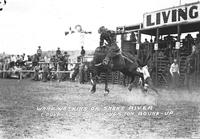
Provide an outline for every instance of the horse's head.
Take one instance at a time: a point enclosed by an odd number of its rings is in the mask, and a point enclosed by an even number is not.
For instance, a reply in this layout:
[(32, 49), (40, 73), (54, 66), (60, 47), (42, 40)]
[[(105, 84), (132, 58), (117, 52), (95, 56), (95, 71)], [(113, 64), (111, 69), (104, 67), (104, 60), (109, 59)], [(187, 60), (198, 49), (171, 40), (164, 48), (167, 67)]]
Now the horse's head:
[(97, 47), (95, 50), (93, 60), (94, 64), (101, 63), (103, 61), (107, 54), (109, 49), (107, 46), (103, 46), (101, 47)]

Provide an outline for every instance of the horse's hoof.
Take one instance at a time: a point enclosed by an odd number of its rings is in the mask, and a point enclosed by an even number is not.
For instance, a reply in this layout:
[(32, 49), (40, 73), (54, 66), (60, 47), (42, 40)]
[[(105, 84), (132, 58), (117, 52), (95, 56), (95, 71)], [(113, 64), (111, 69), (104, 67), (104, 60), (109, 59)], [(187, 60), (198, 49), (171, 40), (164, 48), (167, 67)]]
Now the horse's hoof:
[(92, 89), (91, 91), (90, 89), (90, 93), (93, 94), (96, 92)]
[(105, 96), (107, 96), (109, 93), (110, 92), (109, 89), (106, 89), (104, 95)]
[(94, 94), (96, 92), (94, 91), (90, 91), (91, 94)]
[(94, 94), (96, 91), (97, 90), (93, 88), (90, 90), (91, 94)]
[(128, 88), (129, 91), (132, 91), (132, 87), (130, 85)]
[(105, 92), (109, 93), (110, 92), (109, 89), (105, 89)]
[(90, 91), (91, 95), (92, 94), (96, 93), (94, 91)]

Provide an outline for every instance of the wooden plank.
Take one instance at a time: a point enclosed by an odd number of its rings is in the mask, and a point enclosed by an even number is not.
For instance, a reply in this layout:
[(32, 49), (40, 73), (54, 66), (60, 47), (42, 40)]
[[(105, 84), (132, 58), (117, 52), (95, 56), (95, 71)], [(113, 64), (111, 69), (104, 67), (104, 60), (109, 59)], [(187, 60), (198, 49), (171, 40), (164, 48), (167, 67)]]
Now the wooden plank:
[[(69, 73), (73, 71), (51, 71), (49, 72), (56, 73)], [(30, 72), (34, 73), (36, 71), (32, 70), (21, 70), (19, 71), (15, 71), (16, 72), (22, 72), (20, 73), (26, 72)], [(6, 72), (4, 73), (11, 72), (15, 72), (10, 70), (8, 70), (4, 71), (6, 70), (0, 70), (0, 73)], [(39, 73), (42, 73), (44, 71), (40, 70)]]

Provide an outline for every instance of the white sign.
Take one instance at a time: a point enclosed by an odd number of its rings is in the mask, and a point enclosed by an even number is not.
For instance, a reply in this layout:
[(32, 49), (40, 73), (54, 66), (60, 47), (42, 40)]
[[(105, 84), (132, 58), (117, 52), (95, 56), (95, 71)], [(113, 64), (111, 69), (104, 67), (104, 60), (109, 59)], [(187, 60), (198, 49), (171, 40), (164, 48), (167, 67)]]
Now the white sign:
[(158, 43), (155, 43), (154, 46), (154, 50), (158, 50)]
[(158, 27), (159, 26), (172, 24), (186, 22), (191, 22), (200, 21), (200, 4), (198, 1), (197, 3), (187, 4), (189, 5), (184, 5), (172, 8), (162, 10), (154, 12), (144, 14), (143, 19), (143, 27), (146, 28)]
[(180, 42), (176, 42), (175, 47), (176, 49), (180, 49)]
[(116, 38), (118, 47), (121, 48), (121, 35), (117, 35), (117, 37)]
[(139, 50), (140, 45), (137, 43), (136, 46), (136, 50)]

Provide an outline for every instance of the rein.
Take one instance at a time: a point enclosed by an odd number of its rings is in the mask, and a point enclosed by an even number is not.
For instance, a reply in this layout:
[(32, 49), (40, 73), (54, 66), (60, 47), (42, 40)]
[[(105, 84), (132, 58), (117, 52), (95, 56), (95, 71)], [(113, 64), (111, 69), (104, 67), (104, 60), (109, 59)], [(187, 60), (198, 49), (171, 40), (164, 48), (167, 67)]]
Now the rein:
[(122, 57), (126, 59), (133, 64), (134, 64), (134, 62), (126, 56), (121, 53), (119, 53), (123, 56)]
[(97, 63), (99, 64), (95, 64), (94, 66), (101, 66), (103, 64), (101, 63)]

